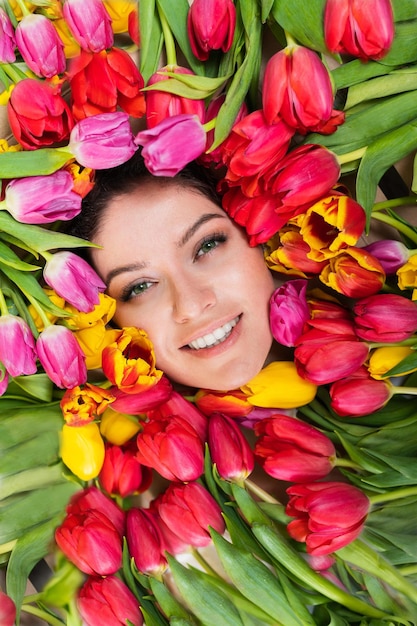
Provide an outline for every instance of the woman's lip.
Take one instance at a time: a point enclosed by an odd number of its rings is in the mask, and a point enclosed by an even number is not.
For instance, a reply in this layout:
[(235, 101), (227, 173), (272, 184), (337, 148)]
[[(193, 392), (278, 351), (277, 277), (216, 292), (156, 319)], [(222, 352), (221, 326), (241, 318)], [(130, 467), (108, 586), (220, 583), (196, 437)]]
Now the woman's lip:
[(218, 344), (196, 350), (192, 348), (190, 348), (188, 344), (182, 347), (181, 350), (186, 350), (190, 354), (196, 357), (201, 358), (207, 358), (211, 357), (216, 356), (229, 349), (238, 339), (241, 333), (242, 314), (241, 314), (237, 323), (232, 329), (230, 333), (225, 340)]
[[(182, 349), (188, 348), (193, 349), (189, 347), (191, 343), (207, 335), (213, 334), (213, 332), (227, 324), (238, 318), (237, 325), (242, 317), (242, 312), (232, 317), (228, 317), (223, 320), (225, 321), (220, 321), (213, 324), (206, 329), (198, 331), (198, 333), (195, 333), (189, 338), (187, 340), (181, 348)], [(205, 349), (204, 347), (200, 349)]]

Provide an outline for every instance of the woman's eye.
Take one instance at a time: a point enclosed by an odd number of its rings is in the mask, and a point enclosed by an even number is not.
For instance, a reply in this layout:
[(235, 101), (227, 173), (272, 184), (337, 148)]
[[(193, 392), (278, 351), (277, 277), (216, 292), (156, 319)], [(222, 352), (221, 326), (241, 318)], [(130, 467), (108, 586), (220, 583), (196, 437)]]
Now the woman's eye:
[(152, 286), (153, 282), (144, 281), (128, 287), (124, 290), (121, 297), (122, 301), (127, 301), (136, 296), (142, 295), (145, 292)]
[(209, 253), (216, 248), (222, 243), (226, 241), (226, 236), (222, 235), (212, 236), (204, 240), (200, 245), (197, 252), (196, 257), (200, 257)]

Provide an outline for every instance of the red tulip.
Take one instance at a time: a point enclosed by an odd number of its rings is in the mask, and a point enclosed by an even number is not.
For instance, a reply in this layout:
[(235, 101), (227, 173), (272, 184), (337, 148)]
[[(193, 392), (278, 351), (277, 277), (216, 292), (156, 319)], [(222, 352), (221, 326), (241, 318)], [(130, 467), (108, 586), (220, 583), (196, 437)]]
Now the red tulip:
[(70, 109), (57, 88), (47, 83), (34, 79), (28, 78), (20, 81), (14, 87), (8, 102), (8, 117), (10, 126), (14, 136), (24, 149), (31, 150), (61, 143), (68, 138), (74, 123)]
[(37, 75), (41, 77), (50, 78), (65, 71), (66, 67), (66, 61), (64, 53), (64, 45), (52, 21), (45, 16), (37, 13), (33, 13), (24, 16), (18, 24), (15, 32), (16, 44), (27, 66)]
[(347, 545), (359, 536), (363, 528), (370, 506), (369, 500), (365, 494), (357, 488), (347, 483), (333, 482), (319, 482), (291, 486), (287, 490), (290, 499), (286, 509), (287, 515), (297, 518), (288, 524), (287, 528), (291, 537), (298, 541), (305, 541), (307, 552), (314, 555), (322, 555), (329, 554)]
[(7, 595), (0, 590), (0, 624), (3, 626), (14, 626), (15, 622), (16, 614), (16, 607), (12, 599)]
[(166, 376), (162, 376), (156, 383), (148, 389), (140, 391), (137, 393), (126, 393), (114, 386), (110, 390), (115, 399), (111, 408), (120, 413), (126, 413), (132, 415), (138, 415), (150, 411), (168, 400), (172, 393), (172, 386), (169, 380)]
[(232, 44), (234, 35), (236, 20), (236, 10), (232, 0), (193, 0), (188, 13), (187, 24), (188, 35), (192, 52), (200, 61), (206, 61), (209, 57), (210, 51), (220, 49), (224, 52), (228, 51)]
[(0, 361), (10, 376), (14, 377), (24, 375), (35, 374), (37, 370), (36, 359), (37, 359), (34, 336), (27, 323), (21, 318), (17, 316), (9, 314), (0, 315)]
[(352, 298), (363, 298), (377, 293), (383, 286), (385, 282), (385, 272), (377, 259), (365, 251), (360, 248), (354, 247), (350, 247), (342, 250), (336, 255), (328, 261), (328, 263), (322, 270), (320, 274), (320, 279), (325, 285), (346, 296)]
[(306, 297), (307, 281), (303, 279), (299, 279), (286, 282), (282, 286), (275, 290), (271, 297), (270, 304), (270, 324), (272, 333), (276, 341), (281, 344), (287, 346), (294, 346), (296, 341), (302, 333), (305, 323), (310, 317), (310, 313)]
[[(269, 253), (266, 259), (268, 266), (276, 271), (293, 276), (299, 276), (305, 278), (319, 274), (325, 265), (325, 261), (316, 261), (309, 258), (309, 253), (311, 253), (311, 248), (301, 235), (297, 229), (292, 226), (284, 226), (278, 234), (279, 238), (279, 245)], [(274, 246), (274, 239), (268, 244)]]
[(165, 548), (163, 536), (158, 527), (158, 517), (155, 511), (149, 509), (137, 508), (132, 508), (128, 510), (126, 518), (126, 537), (130, 556), (134, 558), (135, 564), (139, 571), (143, 573), (156, 575), (163, 572), (166, 568), (167, 562), (163, 552)]
[(101, 485), (109, 494), (115, 495), (119, 495), (123, 498), (136, 493), (141, 493), (150, 487), (152, 476), (149, 468), (141, 465), (135, 455), (136, 450), (132, 448), (124, 448), (114, 445), (106, 444), (105, 455), (104, 462), (98, 478)]
[(306, 482), (322, 478), (328, 475), (334, 466), (336, 452), (333, 444), (328, 437), (312, 426), (298, 419), (279, 414), (264, 419), (256, 423), (254, 427), (255, 433), (259, 438), (256, 442), (254, 451), (256, 459), (267, 473), (277, 479), (288, 481)]
[[(203, 100), (188, 98), (169, 93), (156, 88), (145, 92), (146, 104), (146, 114), (147, 128), (150, 129), (166, 119), (181, 114), (196, 115), (203, 124), (205, 116), (205, 105)], [(150, 77), (147, 86), (155, 85), (159, 82), (169, 80), (168, 76), (164, 75), (164, 72), (168, 72), (193, 75), (193, 72), (187, 68), (175, 65), (176, 66), (166, 66), (160, 69)]]
[(112, 26), (112, 21), (105, 7), (104, 3), (100, 0), (66, 0), (63, 6), (63, 16), (74, 38), (83, 49), (96, 53), (112, 47), (114, 40)]
[[(333, 109), (333, 89), (329, 73), (316, 52), (305, 47), (297, 45), (291, 45), (271, 56), (267, 63), (264, 76), (262, 91), (262, 99), (265, 118), (269, 124), (274, 124), (278, 119), (283, 119), (287, 124), (303, 134), (311, 131), (320, 132), (321, 127), (330, 119)], [(311, 90), (311, 84), (315, 84), (315, 89)]]
[(95, 577), (89, 577), (78, 593), (77, 606), (85, 626), (96, 626), (98, 615), (100, 620), (100, 626), (125, 626), (128, 620), (134, 626), (141, 626), (143, 623), (143, 619), (138, 602), (133, 594), (120, 578), (111, 575), (103, 578)]
[(182, 485), (170, 484), (165, 492), (155, 502), (155, 506), (160, 516), (173, 533), (177, 535), (181, 540), (194, 547), (202, 547), (210, 544), (211, 540), (208, 528), (213, 527), (219, 534), (224, 532), (225, 526), (220, 507), (207, 490), (200, 483), (190, 482)]
[(81, 515), (86, 514), (89, 510), (97, 511), (107, 516), (118, 532), (120, 536), (123, 536), (125, 527), (125, 516), (123, 511), (112, 499), (107, 496), (95, 486), (91, 486), (77, 493), (72, 496), (69, 503), (66, 508), (67, 514), (74, 514)]
[[(206, 152), (199, 157), (199, 162), (203, 163), (206, 167), (213, 163), (218, 164), (221, 162), (221, 153), (223, 142), (213, 150), (208, 152), (214, 142), (215, 130), (212, 129), (207, 132)], [(206, 110), (204, 120), (205, 124), (217, 117), (218, 114), (225, 101), (225, 96), (223, 93), (222, 95), (212, 98), (209, 103)], [(239, 110), (234, 123), (235, 124), (247, 116), (249, 111), (245, 102), (243, 102)]]
[(206, 441), (208, 422), (204, 414), (191, 402), (178, 392), (173, 390), (170, 395), (165, 401), (160, 403), (157, 407), (153, 407), (153, 410), (148, 411), (147, 415), (150, 420), (167, 417), (174, 415), (180, 416), (188, 421), (199, 436), (202, 441)]
[(212, 461), (216, 466), (218, 472), (222, 479), (233, 481), (233, 480), (242, 481), (250, 475), (254, 467), (254, 455), (245, 437), (236, 422), (231, 418), (225, 415), (219, 413), (215, 413), (209, 418), (208, 433), (208, 443)]
[(4, 9), (0, 7), (0, 63), (12, 63), (16, 60), (15, 49), (16, 45), (14, 29), (10, 19)]
[(86, 382), (87, 378), (87, 371), (85, 363), (85, 357), (74, 335), (68, 328), (58, 325), (51, 325), (44, 329), (39, 336), (36, 343), (36, 349), (40, 363), (51, 380), (60, 388), (73, 388)]
[(366, 367), (362, 367), (347, 377), (333, 383), (330, 387), (331, 406), (336, 413), (341, 416), (357, 417), (373, 413), (383, 407), (389, 400), (392, 396), (392, 386), (388, 381), (380, 380), (376, 380), (371, 377)]
[(194, 401), (198, 408), (206, 415), (210, 415), (216, 412), (224, 414), (230, 417), (241, 417), (249, 414), (253, 408), (248, 402), (245, 394), (239, 390), (234, 390), (227, 392), (200, 389), (194, 397)]
[(357, 300), (353, 307), (355, 331), (360, 338), (370, 342), (384, 342), (393, 343), (400, 342), (412, 336), (417, 330), (417, 303), (405, 297), (395, 294), (377, 294)]
[(392, 7), (390, 0), (369, 0), (365, 3), (361, 0), (327, 0), (324, 13), (324, 33), (326, 45), (331, 52), (346, 53), (356, 56), (365, 60), (372, 59), (377, 60), (382, 58), (388, 51), (394, 38), (394, 21)]

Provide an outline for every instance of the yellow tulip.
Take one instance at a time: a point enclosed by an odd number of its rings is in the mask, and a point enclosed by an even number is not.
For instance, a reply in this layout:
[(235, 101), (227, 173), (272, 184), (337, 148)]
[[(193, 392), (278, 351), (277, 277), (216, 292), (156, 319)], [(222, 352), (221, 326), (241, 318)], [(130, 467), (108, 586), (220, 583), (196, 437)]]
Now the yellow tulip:
[(105, 453), (105, 446), (97, 423), (93, 422), (79, 427), (70, 426), (65, 423), (62, 429), (61, 450), (61, 457), (66, 466), (78, 477), (82, 480), (87, 481), (97, 477), (103, 465)]
[(398, 284), (399, 288), (403, 290), (417, 287), (417, 255), (412, 255), (404, 265), (397, 270)]
[[(54, 305), (61, 309), (64, 309), (65, 299), (60, 296), (52, 289), (48, 288), (44, 288), (43, 290), (53, 305)], [(41, 332), (44, 328), (44, 323), (38, 312), (33, 305), (29, 305), (28, 309), (38, 331)], [(46, 316), (52, 324), (55, 324), (59, 318), (51, 313), (45, 311)]]
[(133, 10), (137, 10), (137, 2), (134, 0), (103, 0), (104, 5), (112, 20), (112, 28), (114, 33), (124, 33), (128, 32), (128, 16)]
[(77, 340), (82, 350), (86, 357), (86, 366), (88, 370), (97, 369), (101, 368), (102, 362), (102, 350), (115, 341), (118, 331), (114, 329), (107, 329), (101, 319), (99, 321), (90, 327), (79, 330), (74, 333)]
[(102, 415), (100, 423), (100, 429), (102, 436), (104, 436), (106, 440), (115, 445), (123, 445), (131, 439), (134, 435), (138, 433), (141, 427), (137, 417), (117, 412), (109, 407)]
[(99, 296), (99, 304), (94, 307), (93, 311), (86, 313), (80, 312), (73, 307), (67, 304), (64, 309), (72, 315), (67, 322), (67, 326), (72, 330), (78, 330), (92, 328), (98, 321), (102, 321), (105, 326), (112, 318), (115, 312), (116, 306), (116, 301), (106, 294), (100, 293)]
[(257, 374), (254, 378), (240, 389), (246, 394), (249, 403), (255, 406), (267, 408), (277, 408), (288, 409), (295, 408), (307, 404), (313, 400), (316, 394), (317, 386), (314, 384), (300, 377), (293, 362), (282, 361), (269, 364)]
[[(372, 377), (379, 380), (384, 378), (387, 372), (399, 363), (405, 358), (411, 354), (413, 354), (415, 351), (408, 347), (402, 346), (385, 346), (373, 350), (369, 359), (368, 369)], [(417, 367), (406, 372), (402, 372), (401, 376), (417, 370)]]

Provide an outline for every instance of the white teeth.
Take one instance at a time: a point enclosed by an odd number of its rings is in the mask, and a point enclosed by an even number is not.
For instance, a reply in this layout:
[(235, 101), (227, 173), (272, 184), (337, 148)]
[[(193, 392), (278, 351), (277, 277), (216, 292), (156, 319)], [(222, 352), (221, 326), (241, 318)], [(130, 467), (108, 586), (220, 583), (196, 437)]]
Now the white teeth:
[(239, 315), (235, 319), (214, 330), (214, 331), (196, 339), (189, 343), (187, 346), (195, 350), (198, 350), (203, 348), (212, 347), (224, 341), (230, 334), (233, 328), (239, 320)]

